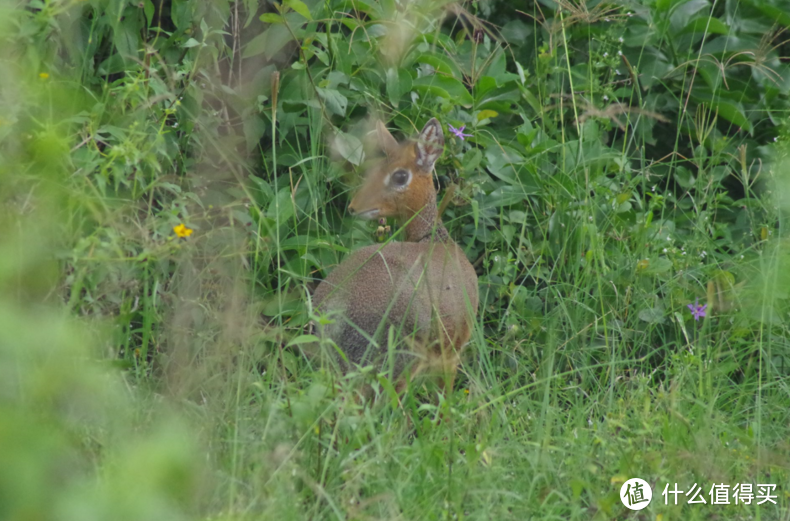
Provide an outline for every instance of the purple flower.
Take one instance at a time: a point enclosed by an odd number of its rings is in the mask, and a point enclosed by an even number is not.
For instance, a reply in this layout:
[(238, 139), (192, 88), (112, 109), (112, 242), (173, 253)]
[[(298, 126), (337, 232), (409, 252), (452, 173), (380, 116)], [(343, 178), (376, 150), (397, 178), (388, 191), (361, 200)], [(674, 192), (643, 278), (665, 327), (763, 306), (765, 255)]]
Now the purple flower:
[(698, 298), (696, 298), (694, 304), (688, 304), (687, 306), (691, 311), (694, 317), (695, 321), (699, 321), (699, 317), (706, 317), (706, 312), (707, 304), (703, 305), (704, 306), (699, 306)]
[(452, 133), (457, 137), (461, 139), (462, 141), (465, 140), (465, 137), (472, 137), (472, 135), (470, 134), (464, 134), (463, 131), (465, 129), (465, 125), (457, 129), (450, 124), (448, 124), (449, 129), (451, 133)]

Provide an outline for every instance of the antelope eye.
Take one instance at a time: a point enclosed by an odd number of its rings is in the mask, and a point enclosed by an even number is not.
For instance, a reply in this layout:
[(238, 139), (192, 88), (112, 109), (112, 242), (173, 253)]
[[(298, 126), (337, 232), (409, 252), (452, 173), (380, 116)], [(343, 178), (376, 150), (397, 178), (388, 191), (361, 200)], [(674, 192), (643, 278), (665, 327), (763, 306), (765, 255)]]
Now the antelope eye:
[(390, 180), (392, 185), (396, 187), (403, 187), (408, 183), (409, 179), (409, 173), (405, 170), (396, 170), (391, 176)]

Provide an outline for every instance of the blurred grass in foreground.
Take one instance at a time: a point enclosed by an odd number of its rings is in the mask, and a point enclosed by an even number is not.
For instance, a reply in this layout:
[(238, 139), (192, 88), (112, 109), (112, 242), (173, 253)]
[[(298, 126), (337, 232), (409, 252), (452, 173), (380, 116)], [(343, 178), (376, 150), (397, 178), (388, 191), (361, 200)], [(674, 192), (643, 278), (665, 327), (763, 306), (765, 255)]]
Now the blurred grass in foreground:
[[(44, 271), (56, 252), (51, 247), (57, 225), (47, 207), (56, 201), (51, 196), (36, 200), (42, 205), (21, 221), (10, 218), (6, 210), (0, 218), (0, 387), (0, 520), (189, 519), (195, 511), (204, 474), (194, 433), (163, 404), (151, 398), (145, 399), (125, 383), (118, 370), (103, 362), (97, 348), (104, 336), (101, 325), (70, 316), (62, 305), (45, 304), (26, 297), (40, 289)], [(9, 186), (3, 177), (0, 188), (7, 197)]]
[[(75, 116), (87, 105), (77, 84), (60, 78), (55, 86), (53, 76), (27, 68), (26, 63), (16, 61), (0, 60), (0, 235), (0, 519), (11, 521), (37, 520), (192, 519), (197, 511), (206, 476), (195, 432), (155, 395), (133, 388), (102, 352), (111, 334), (110, 324), (99, 319), (74, 317), (60, 294), (63, 278), (61, 258), (68, 254), (82, 215), (92, 212), (97, 201), (86, 193), (74, 193), (69, 158)], [(8, 2), (0, 14), (0, 31), (9, 31)]]

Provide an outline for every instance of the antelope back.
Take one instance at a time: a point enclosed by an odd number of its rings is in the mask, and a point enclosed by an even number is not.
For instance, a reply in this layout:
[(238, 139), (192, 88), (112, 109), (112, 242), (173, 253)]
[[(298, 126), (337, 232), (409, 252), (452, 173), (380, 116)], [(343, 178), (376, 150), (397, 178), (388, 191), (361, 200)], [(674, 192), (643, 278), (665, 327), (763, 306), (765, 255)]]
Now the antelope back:
[(387, 351), (387, 330), (394, 328), (398, 340), (395, 374), (416, 359), (421, 364), (438, 354), (459, 352), (469, 338), (478, 303), (477, 275), (461, 249), (454, 243), (433, 243), (392, 242), (385, 245), (372, 245), (358, 250), (336, 268), (318, 287), (313, 297), (318, 310), (335, 315), (332, 323), (324, 327), (323, 333), (334, 340), (352, 363), (370, 362), (379, 358)]

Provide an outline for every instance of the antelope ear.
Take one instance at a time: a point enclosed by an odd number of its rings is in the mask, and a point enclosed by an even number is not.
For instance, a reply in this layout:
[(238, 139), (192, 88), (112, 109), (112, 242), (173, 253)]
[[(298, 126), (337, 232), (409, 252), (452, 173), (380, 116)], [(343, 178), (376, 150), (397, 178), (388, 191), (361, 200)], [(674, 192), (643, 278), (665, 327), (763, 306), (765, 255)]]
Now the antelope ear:
[(441, 156), (444, 146), (444, 138), (442, 129), (440, 124), (436, 118), (431, 118), (426, 124), (419, 136), (416, 145), (416, 163), (422, 170), (430, 172), (436, 161)]
[(398, 149), (400, 145), (380, 120), (376, 121), (376, 129), (378, 142), (382, 150), (389, 156), (393, 155)]

